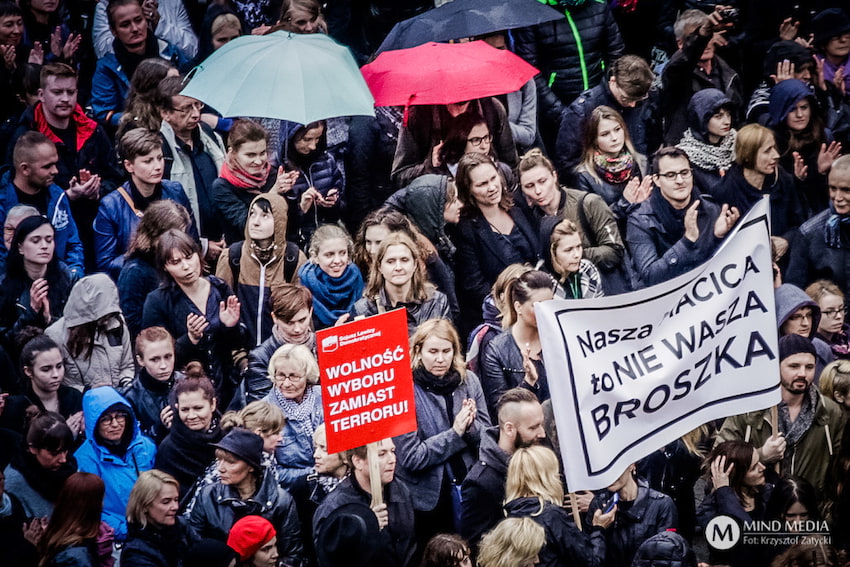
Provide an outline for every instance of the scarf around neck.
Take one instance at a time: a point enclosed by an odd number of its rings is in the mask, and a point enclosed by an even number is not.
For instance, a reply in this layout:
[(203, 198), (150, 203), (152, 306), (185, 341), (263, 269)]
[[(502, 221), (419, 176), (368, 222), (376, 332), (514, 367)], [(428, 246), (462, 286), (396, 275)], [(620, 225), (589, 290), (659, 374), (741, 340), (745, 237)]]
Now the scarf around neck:
[(421, 365), (413, 370), (413, 379), (415, 383), (425, 390), (443, 396), (450, 395), (461, 384), (461, 377), (458, 371), (452, 368), (444, 376), (437, 376), (426, 370)]
[(249, 173), (238, 165), (235, 161), (228, 157), (222, 165), (220, 176), (234, 186), (243, 189), (253, 190), (260, 192), (266, 184), (271, 168), (271, 164), (267, 162), (263, 173), (255, 176)]
[(159, 58), (159, 50), (158, 41), (153, 32), (149, 30), (146, 39), (144, 52), (141, 54), (132, 53), (128, 51), (125, 45), (116, 38), (113, 41), (113, 48), (114, 54), (128, 80), (132, 78), (138, 65), (144, 60), (150, 58)]
[(842, 248), (842, 239), (841, 235), (842, 229), (850, 226), (850, 214), (840, 214), (835, 211), (834, 204), (830, 201), (829, 208), (830, 215), (827, 220), (825, 230), (825, 242), (827, 246), (834, 248)]
[(353, 263), (349, 263), (342, 275), (336, 279), (326, 273), (316, 264), (311, 261), (304, 264), (299, 271), (300, 282), (313, 293), (314, 305), (313, 303), (314, 316), (323, 328), (334, 325), (339, 317), (349, 312), (354, 303), (362, 296), (364, 285), (360, 272)]
[(607, 182), (613, 184), (618, 184), (625, 183), (632, 175), (634, 167), (634, 160), (631, 154), (624, 148), (619, 155), (615, 157), (611, 157), (598, 151), (594, 151), (593, 161), (598, 174)]
[(307, 384), (303, 398), (300, 402), (284, 397), (277, 387), (272, 387), (276, 404), (281, 408), (288, 423), (298, 427), (302, 430), (299, 434), (303, 433), (311, 439), (315, 429), (312, 418), (315, 404), (315, 399), (314, 386)]
[(735, 158), (735, 144), (737, 132), (734, 128), (716, 145), (699, 140), (694, 135), (689, 127), (677, 147), (686, 153), (692, 165), (708, 171), (719, 171), (722, 176), (731, 166)]
[(693, 201), (698, 195), (695, 190), (692, 191), (691, 198), (687, 206), (680, 209), (675, 209), (663, 196), (661, 191), (656, 188), (650, 194), (649, 198), (652, 206), (652, 210), (658, 217), (661, 223), (674, 243), (681, 239), (685, 234), (684, 218), (688, 208)]

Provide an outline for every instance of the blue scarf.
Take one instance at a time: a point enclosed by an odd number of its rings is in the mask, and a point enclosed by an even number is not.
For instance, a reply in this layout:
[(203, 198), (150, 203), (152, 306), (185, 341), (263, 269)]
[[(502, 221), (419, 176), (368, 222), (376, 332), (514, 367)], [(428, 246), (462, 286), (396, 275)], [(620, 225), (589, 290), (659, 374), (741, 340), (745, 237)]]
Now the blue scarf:
[(333, 326), (339, 317), (349, 312), (353, 305), (362, 295), (364, 287), (362, 276), (354, 264), (349, 263), (342, 275), (337, 278), (333, 278), (320, 269), (318, 265), (312, 262), (307, 262), (299, 270), (300, 283), (309, 289), (313, 295), (313, 307), (315, 319), (321, 328)]
[(830, 215), (826, 222), (825, 239), (826, 245), (833, 248), (842, 248), (841, 237), (841, 231), (842, 227), (850, 226), (850, 215), (846, 214), (839, 214), (835, 211), (833, 203), (830, 202), (829, 207)]

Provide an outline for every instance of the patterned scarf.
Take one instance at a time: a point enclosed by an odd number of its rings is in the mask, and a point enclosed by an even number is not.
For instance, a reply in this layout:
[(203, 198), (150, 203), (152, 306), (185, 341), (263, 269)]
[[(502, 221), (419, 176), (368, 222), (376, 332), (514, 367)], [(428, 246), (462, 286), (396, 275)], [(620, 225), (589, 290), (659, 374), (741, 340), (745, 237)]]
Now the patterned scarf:
[(826, 245), (832, 248), (842, 248), (842, 241), (841, 234), (842, 228), (850, 226), (850, 214), (839, 214), (835, 211), (833, 203), (831, 201), (829, 207), (830, 215), (827, 220), (825, 232), (825, 241)]
[(265, 167), (264, 172), (257, 176), (251, 174), (239, 166), (235, 161), (229, 157), (222, 165), (220, 176), (234, 186), (243, 189), (260, 191), (265, 185), (271, 170), (271, 164), (267, 163)]
[[(781, 401), (778, 406), (778, 424), (780, 432), (784, 434), (789, 447), (791, 447), (799, 441), (812, 426), (814, 419), (818, 397), (813, 391), (818, 388), (812, 383), (805, 393), (801, 410), (796, 419), (791, 422), (787, 404)], [(786, 450), (782, 465), (782, 471), (789, 471), (794, 474), (792, 468), (791, 469), (794, 450)]]
[(624, 183), (631, 177), (634, 166), (634, 160), (631, 154), (624, 148), (619, 155), (615, 157), (611, 157), (598, 151), (594, 152), (593, 160), (598, 174), (608, 183), (615, 184), (620, 184)]
[(738, 132), (733, 128), (729, 134), (722, 138), (718, 145), (707, 143), (697, 139), (689, 127), (677, 147), (685, 152), (693, 165), (701, 169), (709, 171), (720, 171), (722, 176), (731, 166), (735, 158), (735, 143)]
[(308, 438), (312, 438), (315, 428), (313, 424), (312, 415), (315, 406), (314, 399), (315, 395), (313, 391), (314, 387), (308, 384), (306, 387), (302, 401), (298, 402), (284, 397), (278, 388), (272, 388), (277, 405), (283, 410), (286, 420), (294, 425), (299, 425)]

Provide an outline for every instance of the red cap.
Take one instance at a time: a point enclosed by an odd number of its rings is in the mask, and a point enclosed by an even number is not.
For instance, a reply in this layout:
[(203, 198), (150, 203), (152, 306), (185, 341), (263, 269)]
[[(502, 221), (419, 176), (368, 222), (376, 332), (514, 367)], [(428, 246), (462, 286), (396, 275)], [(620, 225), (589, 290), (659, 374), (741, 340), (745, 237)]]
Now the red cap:
[(231, 529), (226, 544), (240, 555), (241, 561), (246, 561), (252, 557), (277, 534), (273, 526), (267, 519), (254, 515), (244, 517), (235, 523)]

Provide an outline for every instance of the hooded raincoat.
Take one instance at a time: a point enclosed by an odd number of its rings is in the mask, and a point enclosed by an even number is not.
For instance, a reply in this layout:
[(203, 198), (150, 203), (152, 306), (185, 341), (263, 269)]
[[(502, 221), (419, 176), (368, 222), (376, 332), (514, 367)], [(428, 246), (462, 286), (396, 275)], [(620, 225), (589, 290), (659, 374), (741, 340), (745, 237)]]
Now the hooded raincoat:
[[(60, 346), (65, 364), (65, 384), (81, 390), (109, 384), (115, 388), (126, 387), (132, 382), (135, 371), (130, 334), (124, 322), (119, 303), (118, 291), (114, 283), (106, 274), (100, 273), (83, 278), (71, 290), (63, 317), (46, 329), (45, 334), (54, 340)], [(91, 353), (86, 357), (86, 349), (76, 358), (69, 351), (67, 345), (71, 330), (75, 327), (96, 322), (111, 315), (100, 323), (94, 333)]]
[(795, 285), (786, 283), (775, 289), (775, 296), (777, 327), (782, 335), (781, 328), (796, 311), (804, 307), (810, 307), (812, 311), (811, 328), (806, 338), (811, 339), (817, 352), (815, 378), (814, 382), (817, 383), (824, 367), (835, 359), (830, 346), (823, 340), (817, 336), (817, 331), (821, 317), (821, 311), (819, 305), (813, 300), (801, 289)]
[[(103, 505), (102, 520), (115, 530), (115, 540), (121, 541), (127, 536), (126, 508), (131, 491), (140, 473), (154, 468), (156, 447), (152, 441), (141, 434), (138, 424), (130, 404), (113, 387), (101, 387), (90, 390), (84, 395), (83, 404), (86, 417), (86, 440), (75, 454), (78, 464), (78, 471), (96, 474), (103, 479), (106, 489)], [(128, 415), (124, 428), (124, 432), (119, 446), (125, 449), (123, 453), (109, 450), (97, 432), (99, 420), (104, 413), (117, 410), (124, 411)]]
[(724, 108), (731, 109), (732, 103), (728, 96), (718, 89), (711, 88), (702, 90), (693, 95), (688, 106), (688, 127), (677, 147), (685, 151), (691, 163), (695, 185), (700, 192), (709, 192), (723, 177), (731, 167), (735, 157), (735, 144), (737, 132), (733, 127), (716, 145), (709, 141), (708, 123), (713, 116)]
[[(226, 248), (222, 253), (217, 263), (216, 275), (225, 281), (235, 292), (241, 303), (241, 320), (246, 326), (249, 344), (253, 346), (258, 345), (270, 337), (272, 329), (270, 291), (272, 287), (285, 283), (298, 283), (297, 269), (308, 260), (295, 244), (290, 245), (286, 239), (288, 206), (285, 198), (274, 192), (257, 195), (251, 202), (251, 207), (260, 199), (265, 199), (270, 205), (275, 227), (273, 241), (274, 249), (269, 260), (263, 263), (256, 252), (256, 242), (251, 238), (248, 223), (245, 224), (244, 237), (239, 258), (230, 258), (231, 251), (238, 248)], [(295, 262), (290, 279), (286, 278), (287, 264)], [(234, 282), (233, 264), (238, 265), (238, 281)]]

